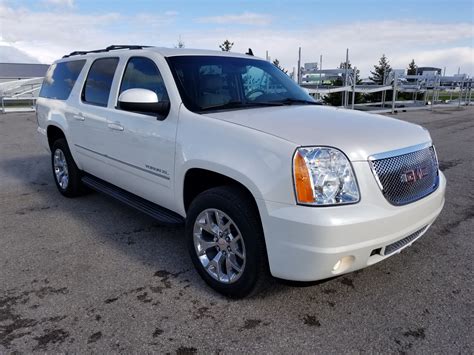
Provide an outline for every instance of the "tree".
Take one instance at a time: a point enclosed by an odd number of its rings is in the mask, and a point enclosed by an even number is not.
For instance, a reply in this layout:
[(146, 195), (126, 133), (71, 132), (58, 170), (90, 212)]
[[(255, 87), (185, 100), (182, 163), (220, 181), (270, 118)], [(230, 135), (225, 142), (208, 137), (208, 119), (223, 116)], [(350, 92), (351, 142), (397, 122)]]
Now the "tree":
[[(383, 54), (379, 61), (378, 65), (374, 65), (374, 71), (371, 71), (372, 76), (368, 77), (378, 85), (383, 85), (390, 84), (386, 82), (389, 74), (392, 69), (386, 56)], [(387, 91), (385, 92), (376, 92), (369, 95), (368, 94), (368, 98), (373, 102), (377, 102), (382, 101), (382, 97), (391, 97), (392, 91)]]
[[(332, 93), (325, 95), (323, 99), (324, 103), (334, 106), (340, 106), (342, 101), (342, 92), (335, 92), (337, 93)], [(365, 98), (363, 94), (359, 93), (355, 93), (355, 103), (361, 103), (365, 102)], [(334, 86), (342, 86), (344, 85), (343, 81), (343, 77), (341, 77), (334, 82)], [(360, 72), (357, 68), (356, 73), (356, 83), (358, 84), (361, 82), (360, 77)], [(339, 68), (344, 70), (346, 66), (346, 61), (340, 63)], [(352, 103), (352, 92), (348, 92), (349, 98), (349, 103)], [(352, 70), (352, 66), (350, 62), (348, 62), (347, 68)]]
[(288, 74), (288, 70), (287, 70), (281, 66), (280, 67), (280, 63), (279, 60), (275, 58), (273, 61), (273, 64), (282, 71), (286, 74)]
[(227, 38), (223, 43), (219, 45), (219, 48), (223, 51), (230, 51), (234, 44), (233, 42), (230, 42)]
[[(407, 100), (417, 100), (418, 96), (418, 93), (401, 92), (398, 97)], [(407, 75), (416, 75), (417, 71), (417, 66), (413, 58), (412, 61), (408, 64), (407, 71)], [(414, 82), (417, 80), (415, 79), (407, 79), (408, 82)]]
[(377, 84), (381, 85), (385, 84), (386, 76), (387, 78), (390, 71), (391, 71), (391, 67), (387, 58), (384, 53), (379, 60), (379, 61), (378, 65), (374, 65), (374, 71), (371, 71), (372, 77), (368, 77)]
[(175, 48), (184, 48), (185, 46), (184, 40), (183, 42), (180, 35), (178, 41), (177, 45), (175, 45)]
[(416, 66), (415, 62), (413, 58), (412, 60), (409, 64), (407, 70), (407, 75), (416, 75), (417, 68), (417, 64)]

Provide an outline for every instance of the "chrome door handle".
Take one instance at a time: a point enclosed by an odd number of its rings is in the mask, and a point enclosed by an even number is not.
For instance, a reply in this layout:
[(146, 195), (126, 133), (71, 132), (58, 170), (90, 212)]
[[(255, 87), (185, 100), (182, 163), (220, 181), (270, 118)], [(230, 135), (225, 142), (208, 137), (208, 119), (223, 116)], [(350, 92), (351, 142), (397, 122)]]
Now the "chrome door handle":
[(82, 115), (73, 115), (74, 119), (78, 120), (79, 121), (84, 121), (85, 119), (86, 118)]
[(113, 129), (111, 130), (124, 131), (124, 127), (117, 122), (118, 123), (108, 123), (108, 128)]

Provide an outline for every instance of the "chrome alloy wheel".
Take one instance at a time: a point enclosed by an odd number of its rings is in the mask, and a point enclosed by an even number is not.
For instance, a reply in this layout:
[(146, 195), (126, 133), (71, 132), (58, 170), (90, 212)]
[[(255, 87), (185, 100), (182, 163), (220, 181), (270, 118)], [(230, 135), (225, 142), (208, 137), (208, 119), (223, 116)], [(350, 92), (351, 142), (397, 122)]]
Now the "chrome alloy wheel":
[(69, 180), (68, 166), (64, 152), (60, 149), (56, 149), (54, 153), (53, 164), (54, 172), (57, 182), (61, 188), (61, 189), (66, 190), (68, 186)]
[(241, 234), (236, 224), (227, 214), (217, 209), (206, 209), (199, 214), (194, 224), (193, 233), (193, 239), (196, 253), (201, 263), (209, 275), (218, 281), (227, 284), (236, 282), (241, 276), (244, 270), (246, 261), (245, 245)]

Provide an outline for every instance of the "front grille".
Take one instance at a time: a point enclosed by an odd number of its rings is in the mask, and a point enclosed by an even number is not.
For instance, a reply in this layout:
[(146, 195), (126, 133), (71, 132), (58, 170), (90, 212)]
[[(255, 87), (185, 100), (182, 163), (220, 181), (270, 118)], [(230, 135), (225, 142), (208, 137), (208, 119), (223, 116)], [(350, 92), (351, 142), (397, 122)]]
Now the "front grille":
[(410, 243), (416, 239), (425, 231), (427, 227), (425, 225), (424, 227), (417, 231), (404, 238), (385, 247), (384, 253), (385, 257), (395, 252)]
[[(435, 150), (433, 146), (429, 146), (416, 150), (407, 153), (390, 156), (390, 153), (386, 153), (375, 155), (369, 158), (372, 170), (387, 201), (394, 205), (399, 206), (407, 204), (423, 198), (437, 189), (439, 181), (438, 168), (438, 164)], [(402, 153), (406, 150), (401, 150)]]

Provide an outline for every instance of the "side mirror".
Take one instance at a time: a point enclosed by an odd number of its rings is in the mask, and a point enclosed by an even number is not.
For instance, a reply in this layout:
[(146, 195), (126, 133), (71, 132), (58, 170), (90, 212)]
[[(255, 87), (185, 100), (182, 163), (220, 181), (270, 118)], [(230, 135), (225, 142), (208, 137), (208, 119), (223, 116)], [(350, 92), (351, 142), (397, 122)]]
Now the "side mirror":
[(148, 89), (134, 88), (132, 89), (128, 89), (121, 93), (118, 99), (118, 108), (122, 110), (146, 114), (158, 115), (162, 118), (166, 117), (170, 109), (170, 101), (159, 101), (156, 93)]

